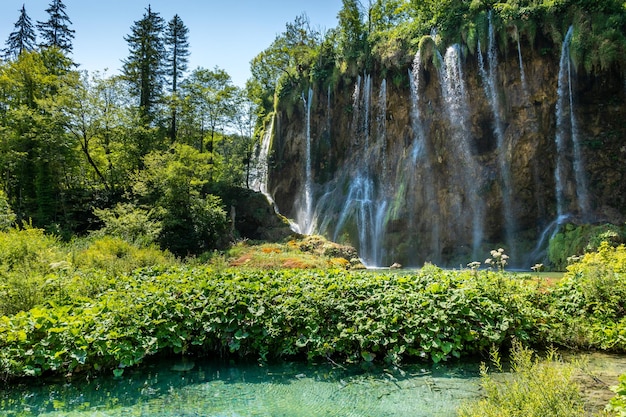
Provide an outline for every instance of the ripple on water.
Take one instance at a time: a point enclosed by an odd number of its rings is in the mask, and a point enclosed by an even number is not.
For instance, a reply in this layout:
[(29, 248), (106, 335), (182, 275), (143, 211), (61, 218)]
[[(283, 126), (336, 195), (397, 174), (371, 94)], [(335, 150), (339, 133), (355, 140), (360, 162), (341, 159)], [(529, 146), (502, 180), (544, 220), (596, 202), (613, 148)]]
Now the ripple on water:
[(0, 400), (9, 405), (8, 415), (29, 415), (52, 416), (152, 416), (156, 417), (187, 416), (233, 417), (242, 416), (274, 417), (323, 416), (331, 417), (370, 416), (402, 417), (411, 416), (446, 417), (454, 415), (461, 402), (479, 396), (477, 364), (442, 366), (406, 366), (402, 370), (370, 367), (366, 370), (356, 367), (345, 369), (324, 365), (310, 366), (294, 363), (269, 366), (247, 365), (228, 365), (196, 361), (193, 367), (186, 372), (174, 363), (161, 362), (130, 371), (121, 378), (102, 377), (96, 381), (24, 386), (8, 391), (0, 391)]

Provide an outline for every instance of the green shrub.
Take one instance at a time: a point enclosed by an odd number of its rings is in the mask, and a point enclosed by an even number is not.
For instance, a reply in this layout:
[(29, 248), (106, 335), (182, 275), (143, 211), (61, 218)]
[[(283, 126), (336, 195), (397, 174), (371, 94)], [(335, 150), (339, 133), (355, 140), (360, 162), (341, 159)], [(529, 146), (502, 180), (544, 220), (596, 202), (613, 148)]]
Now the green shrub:
[(172, 255), (159, 249), (155, 245), (144, 247), (137, 246), (118, 237), (110, 236), (105, 236), (98, 238), (91, 238), (77, 244), (72, 253), (72, 263), (75, 268), (82, 271), (88, 271), (97, 270), (102, 271), (112, 278), (125, 274), (129, 274), (136, 269), (147, 267), (164, 266), (178, 264)]
[(484, 390), (484, 398), (472, 403), (465, 404), (458, 412), (459, 417), (500, 417), (505, 416), (528, 417), (577, 417), (585, 415), (582, 398), (578, 387), (574, 380), (575, 366), (559, 361), (555, 350), (549, 350), (546, 359), (535, 358), (530, 349), (524, 347), (517, 341), (511, 351), (511, 374), (502, 374), (503, 369), (496, 349), (492, 351), (492, 362), (499, 374), (490, 374), (485, 364), (481, 368), (481, 384)]
[(557, 234), (550, 240), (548, 250), (548, 257), (552, 266), (552, 269), (561, 271), (565, 270), (570, 261), (573, 256), (580, 256), (587, 252), (591, 252), (597, 250), (602, 242), (606, 241), (616, 245), (624, 242), (624, 230), (614, 225), (609, 224), (599, 225), (581, 225), (565, 224)]
[(154, 215), (152, 211), (145, 210), (137, 207), (131, 204), (118, 203), (113, 209), (95, 209), (94, 214), (104, 223), (104, 227), (95, 233), (98, 236), (115, 236), (130, 242), (140, 245), (149, 245), (156, 242), (161, 231), (161, 226), (160, 222), (153, 219)]
[(512, 338), (530, 341), (538, 312), (532, 305), (532, 286), (502, 274), (490, 272), (478, 274), (449, 271), (430, 266), (415, 274), (349, 272), (341, 270), (277, 271), (225, 270), (217, 271), (201, 267), (184, 267), (171, 270), (147, 269), (110, 281), (108, 290), (91, 300), (73, 299), (72, 305), (50, 304), (0, 320), (0, 372), (7, 376), (36, 375), (50, 371), (70, 373), (82, 370), (114, 369), (118, 372), (157, 352), (196, 352), (257, 358), (306, 357), (312, 360), (330, 357), (340, 361), (382, 360), (394, 363), (406, 358), (429, 359), (436, 362), (482, 351), (493, 345), (508, 344)]
[(607, 411), (613, 412), (616, 415), (622, 417), (626, 416), (626, 374), (622, 374), (619, 378), (619, 385), (611, 387), (611, 390), (615, 392), (616, 395), (612, 398), (607, 406)]
[(547, 341), (571, 347), (607, 349), (621, 351), (626, 350), (626, 248), (622, 245), (614, 248), (604, 241), (596, 252), (587, 253), (576, 262), (568, 267), (563, 279), (547, 294), (545, 309), (552, 319), (548, 326)]
[(4, 191), (0, 190), (0, 231), (5, 231), (12, 227), (14, 224), (16, 217), (9, 204), (8, 200)]
[(45, 234), (43, 230), (27, 226), (22, 230), (13, 228), (0, 233), (0, 315), (10, 315), (22, 310), (27, 310), (39, 304), (45, 300), (45, 293), (46, 275), (51, 272), (55, 264), (65, 261), (66, 255), (60, 248), (60, 243), (55, 237)]

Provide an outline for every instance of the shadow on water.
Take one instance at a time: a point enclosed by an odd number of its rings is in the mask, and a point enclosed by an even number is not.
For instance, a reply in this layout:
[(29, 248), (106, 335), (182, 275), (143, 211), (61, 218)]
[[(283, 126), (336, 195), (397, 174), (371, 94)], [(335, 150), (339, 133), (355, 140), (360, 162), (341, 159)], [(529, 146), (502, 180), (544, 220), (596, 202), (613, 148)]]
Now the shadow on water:
[(463, 401), (479, 396), (478, 363), (437, 365), (423, 364), (406, 365), (401, 368), (386, 368), (369, 364), (350, 367), (339, 367), (328, 364), (310, 365), (299, 363), (285, 363), (260, 366), (255, 363), (230, 363), (189, 359), (152, 361), (138, 368), (126, 371), (122, 377), (104, 376), (89, 380), (53, 381), (15, 385), (0, 391), (0, 404), (5, 416), (260, 416), (454, 416), (456, 409)]

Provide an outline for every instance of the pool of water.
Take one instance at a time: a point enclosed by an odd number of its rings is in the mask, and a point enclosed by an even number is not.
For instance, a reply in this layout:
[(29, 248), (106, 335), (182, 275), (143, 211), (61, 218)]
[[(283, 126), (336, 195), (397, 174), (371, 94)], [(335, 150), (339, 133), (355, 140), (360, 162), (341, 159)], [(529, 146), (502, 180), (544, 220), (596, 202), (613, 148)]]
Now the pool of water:
[(477, 363), (450, 365), (412, 365), (399, 368), (368, 366), (340, 367), (329, 364), (310, 365), (299, 363), (287, 363), (271, 365), (220, 363), (214, 360), (163, 360), (126, 371), (122, 377), (102, 376), (92, 380), (80, 379), (56, 382), (50, 381), (8, 387), (0, 391), (0, 406), (6, 416), (215, 416), (225, 417), (246, 416), (369, 416), (418, 416), (439, 417), (454, 416), (456, 408), (464, 401), (479, 396), (479, 375)]

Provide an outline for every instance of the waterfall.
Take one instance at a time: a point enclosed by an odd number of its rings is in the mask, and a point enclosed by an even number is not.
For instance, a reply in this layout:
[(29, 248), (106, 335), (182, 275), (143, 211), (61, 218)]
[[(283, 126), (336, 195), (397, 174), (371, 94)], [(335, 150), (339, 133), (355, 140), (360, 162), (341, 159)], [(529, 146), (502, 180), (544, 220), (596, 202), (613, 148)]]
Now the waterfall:
[(371, 100), (371, 76), (368, 74), (366, 74), (364, 79), (363, 94), (363, 100), (364, 104), (363, 109), (363, 121), (362, 126), (365, 145), (365, 149), (369, 149), (370, 135), (370, 122)]
[(353, 144), (358, 145), (360, 137), (359, 132), (359, 119), (360, 113), (361, 84), (362, 80), (361, 75), (358, 75), (355, 84), (354, 91), (352, 97), (352, 118)]
[(387, 162), (387, 127), (386, 122), (387, 112), (386, 114), (387, 106), (387, 86), (386, 79), (382, 79), (381, 83), (378, 100), (377, 132), (377, 139), (380, 143), (381, 160), (382, 170), (382, 182), (387, 183), (387, 169), (388, 171)]
[(521, 49), (520, 42), (519, 29), (518, 31), (517, 25), (515, 28), (516, 30), (518, 58), (520, 71), (520, 75), (522, 87), (525, 99), (529, 98), (528, 97), (528, 89), (527, 85), (525, 72), (523, 62)]
[(251, 189), (262, 193), (272, 202), (272, 198), (269, 193), (267, 188), (268, 180), (268, 166), (269, 160), (268, 160), (274, 125), (275, 115), (271, 119), (269, 126), (264, 133), (259, 148), (258, 156), (257, 157), (251, 173), (252, 180), (250, 186)]
[[(357, 246), (363, 263), (369, 267), (381, 266), (384, 257), (383, 244), (387, 209), (386, 184), (384, 169), (386, 158), (386, 125), (387, 85), (385, 80), (382, 81), (376, 106), (372, 106), (372, 81), (369, 73), (357, 78), (353, 95), (352, 138), (353, 147), (350, 159), (345, 164), (340, 174), (320, 200), (318, 205), (322, 220), (320, 230), (332, 229), (333, 240), (339, 240), (342, 233), (353, 234), (358, 243), (352, 242)], [(377, 177), (376, 172), (383, 168), (383, 175)], [(372, 108), (377, 111), (375, 119), (371, 115)], [(347, 193), (343, 195), (343, 184), (347, 185)], [(376, 132), (374, 139), (369, 136), (371, 131)], [(376, 121), (376, 131), (370, 126)], [(341, 202), (339, 206), (332, 202)], [(339, 216), (335, 217), (338, 209)]]
[(301, 97), (303, 102), (306, 117), (305, 128), (305, 158), (304, 193), (304, 207), (299, 208), (297, 215), (298, 232), (305, 234), (311, 234), (314, 228), (313, 209), (313, 189), (312, 168), (311, 145), (311, 108), (313, 96), (313, 89), (309, 88), (307, 97), (303, 92)]
[[(412, 67), (409, 71), (411, 106), (411, 120), (413, 131), (413, 142), (409, 167), (403, 168), (403, 171), (415, 179), (417, 170), (419, 170), (421, 180), (419, 184), (414, 184), (413, 188), (421, 187), (422, 202), (426, 206), (424, 211), (418, 216), (411, 214), (412, 221), (418, 217), (430, 223), (426, 229), (430, 231), (430, 240), (429, 244), (432, 257), (429, 261), (438, 262), (440, 255), (440, 218), (438, 201), (435, 190), (435, 182), (431, 162), (431, 156), (426, 141), (426, 137), (420, 111), (420, 82), (422, 66), (419, 50), (415, 56)], [(415, 201), (410, 201), (411, 205), (415, 205)]]
[(517, 254), (514, 236), (517, 227), (513, 211), (513, 189), (511, 171), (508, 153), (508, 149), (511, 144), (506, 143), (500, 111), (501, 107), (498, 91), (498, 68), (497, 45), (495, 39), (495, 30), (492, 21), (492, 14), (490, 10), (488, 17), (488, 34), (487, 63), (488, 67), (486, 70), (481, 49), (480, 40), (478, 42), (478, 50), (479, 70), (482, 80), (485, 92), (489, 102), (492, 114), (494, 118), (493, 127), (493, 131), (497, 141), (498, 163), (500, 177), (503, 209), (503, 216), (505, 224), (505, 238), (508, 252), (515, 260)]
[(471, 215), (470, 219), (463, 215), (468, 211), (460, 205), (456, 209), (460, 221), (470, 221), (472, 228), (472, 255), (475, 260), (479, 253), (484, 234), (484, 218), (485, 212), (484, 203), (479, 195), (481, 173), (478, 165), (474, 159), (470, 148), (471, 132), (471, 125), (469, 119), (469, 106), (463, 74), (459, 44), (447, 48), (440, 71), (440, 77), (442, 89), (442, 93), (451, 127), (451, 147), (449, 151), (453, 153), (455, 161), (453, 174), (456, 175), (456, 185), (464, 188), (457, 191), (464, 196), (464, 200), (459, 204), (468, 204)]
[[(578, 210), (578, 214), (587, 222), (591, 213), (586, 177), (583, 163), (577, 122), (574, 109), (572, 85), (572, 72), (569, 46), (573, 35), (573, 26), (570, 26), (563, 42), (559, 69), (556, 112), (557, 123), (555, 140), (557, 151), (557, 158), (555, 172), (555, 177), (557, 204), (557, 217), (562, 218), (574, 208)], [(570, 185), (573, 175), (574, 185)]]

